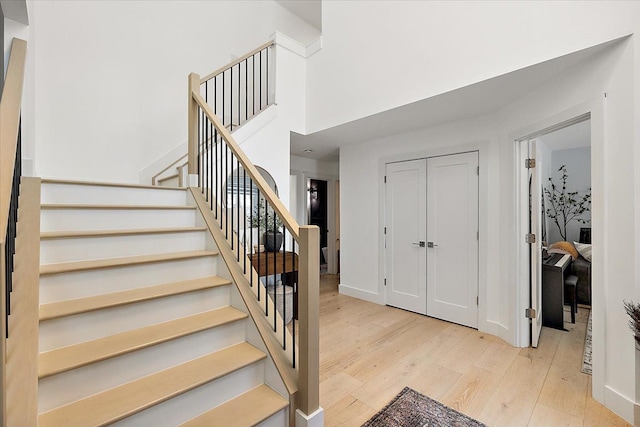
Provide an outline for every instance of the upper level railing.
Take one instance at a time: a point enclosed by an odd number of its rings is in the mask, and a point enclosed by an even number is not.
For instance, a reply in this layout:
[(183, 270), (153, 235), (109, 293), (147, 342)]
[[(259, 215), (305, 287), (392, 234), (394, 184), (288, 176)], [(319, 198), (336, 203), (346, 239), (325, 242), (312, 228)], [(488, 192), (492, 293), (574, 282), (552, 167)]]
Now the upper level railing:
[(204, 99), (221, 121), (231, 132), (272, 103), (273, 99), (272, 90), (275, 86), (270, 80), (274, 75), (273, 69), (274, 64), (272, 51), (274, 42), (270, 41), (204, 77), (200, 79), (200, 92)]
[[(274, 42), (270, 41), (200, 79), (200, 93), (206, 102), (228, 130), (232, 132), (254, 117), (274, 102), (275, 94), (274, 72), (275, 64), (273, 57)], [(175, 167), (175, 172), (169, 172), (169, 176), (177, 177), (179, 186), (183, 185), (185, 167), (188, 163), (188, 155), (186, 154), (161, 170), (152, 177), (152, 186), (164, 180), (167, 171)]]
[(13, 39), (6, 77), (0, 101), (0, 234), (1, 238), (0, 251), (0, 280), (1, 284), (0, 301), (1, 336), (0, 343), (2, 394), (0, 412), (1, 424), (6, 426), (6, 340), (9, 336), (8, 319), (10, 312), (10, 297), (12, 289), (18, 202), (21, 174), (21, 121), (20, 116), (27, 44), (24, 40)]
[[(291, 403), (293, 412), (297, 409), (309, 416), (319, 409), (319, 232), (316, 226), (299, 226), (270, 186), (242, 150), (231, 134), (235, 117), (241, 120), (250, 117), (251, 105), (244, 102), (227, 104), (227, 98), (221, 103), (209, 103), (206, 97), (213, 89), (205, 83), (219, 71), (204, 79), (193, 73), (189, 77), (189, 175), (197, 177), (197, 185), (214, 217), (241, 271), (241, 281), (236, 280), (238, 286), (246, 286), (255, 298), (263, 316), (268, 320), (269, 330), (261, 330), (259, 322), (255, 322), (269, 349), (277, 349), (271, 355), (291, 395), (296, 396)], [(255, 64), (258, 53), (267, 50), (271, 44), (267, 44), (224, 68), (232, 73), (237, 66), (241, 81), (246, 74), (242, 65), (251, 57)], [(226, 87), (224, 78), (216, 83), (213, 77), (214, 99), (218, 96), (218, 89)], [(292, 369), (295, 373), (295, 384), (289, 384), (282, 372)], [(293, 305), (287, 301), (287, 290), (293, 292)], [(248, 99), (258, 100), (256, 107), (263, 104), (258, 95), (252, 95)], [(297, 314), (297, 319), (288, 322), (293, 313)], [(239, 100), (245, 99), (241, 88)], [(270, 90), (265, 86), (259, 92)], [(228, 111), (229, 105), (236, 111)], [(204, 92), (200, 85), (205, 82)], [(225, 121), (228, 112), (230, 121)]]

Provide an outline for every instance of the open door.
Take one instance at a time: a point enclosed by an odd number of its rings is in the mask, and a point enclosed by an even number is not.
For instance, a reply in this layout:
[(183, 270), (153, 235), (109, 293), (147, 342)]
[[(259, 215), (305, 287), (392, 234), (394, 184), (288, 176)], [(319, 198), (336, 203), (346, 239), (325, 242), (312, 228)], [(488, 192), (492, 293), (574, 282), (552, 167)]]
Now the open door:
[(540, 160), (539, 149), (535, 139), (522, 142), (527, 145), (527, 149), (522, 151), (528, 154), (526, 164), (528, 169), (529, 203), (529, 211), (530, 259), (529, 267), (530, 275), (530, 295), (532, 312), (531, 321), (531, 346), (537, 348), (542, 326), (542, 213), (542, 184), (540, 174), (541, 167)]

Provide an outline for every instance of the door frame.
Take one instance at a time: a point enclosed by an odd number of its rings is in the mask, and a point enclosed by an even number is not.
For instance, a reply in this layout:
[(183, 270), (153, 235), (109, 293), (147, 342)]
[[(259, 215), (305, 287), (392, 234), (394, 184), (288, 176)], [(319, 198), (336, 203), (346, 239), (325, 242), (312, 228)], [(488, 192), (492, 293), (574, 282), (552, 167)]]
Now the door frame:
[(386, 293), (384, 281), (386, 276), (385, 261), (385, 242), (384, 227), (386, 222), (385, 201), (385, 185), (384, 180), (387, 163), (391, 163), (473, 152), (477, 152), (480, 171), (478, 183), (478, 227), (479, 231), (478, 248), (478, 320), (477, 325), (478, 331), (487, 333), (497, 336), (504, 336), (506, 330), (499, 322), (488, 319), (487, 312), (487, 304), (490, 298), (487, 294), (488, 272), (488, 258), (491, 251), (487, 234), (490, 209), (488, 205), (489, 174), (493, 172), (489, 170), (489, 153), (491, 149), (489, 141), (478, 141), (473, 143), (456, 145), (428, 147), (429, 143), (425, 142), (425, 149), (381, 157), (378, 160), (378, 219), (378, 274), (379, 280), (377, 297), (363, 292), (361, 298), (375, 303), (386, 305)]
[[(516, 262), (514, 273), (516, 284), (514, 288), (513, 307), (514, 344), (518, 347), (528, 347), (530, 340), (530, 325), (524, 314), (529, 302), (528, 249), (523, 243), (524, 232), (522, 216), (526, 213), (520, 205), (520, 180), (521, 172), (519, 141), (533, 138), (554, 129), (562, 128), (579, 117), (589, 115), (591, 122), (591, 177), (592, 197), (599, 199), (602, 203), (592, 204), (591, 218), (592, 228), (592, 243), (600, 249), (594, 254), (592, 266), (592, 312), (595, 319), (606, 319), (606, 298), (603, 279), (606, 275), (606, 265), (603, 255), (606, 251), (604, 213), (603, 208), (606, 204), (606, 194), (603, 190), (606, 172), (606, 163), (604, 146), (605, 136), (604, 114), (606, 102), (606, 93), (600, 98), (595, 98), (545, 118), (517, 131), (508, 133), (508, 139), (512, 144), (513, 162), (512, 174), (514, 185), (514, 196), (515, 232), (512, 249), (516, 252)], [(593, 363), (592, 390), (594, 399), (604, 403), (605, 385), (604, 361), (606, 357), (604, 343), (604, 322), (593, 322), (592, 337), (592, 359)]]

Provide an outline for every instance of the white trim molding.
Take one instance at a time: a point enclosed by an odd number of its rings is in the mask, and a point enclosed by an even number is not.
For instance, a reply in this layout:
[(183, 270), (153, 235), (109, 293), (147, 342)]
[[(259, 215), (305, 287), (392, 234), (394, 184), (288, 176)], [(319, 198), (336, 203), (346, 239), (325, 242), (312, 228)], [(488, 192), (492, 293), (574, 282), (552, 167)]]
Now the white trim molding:
[(322, 48), (322, 36), (320, 36), (308, 44), (306, 46), (290, 37), (280, 32), (277, 31), (269, 37), (275, 44), (288, 50), (306, 59), (312, 56)]

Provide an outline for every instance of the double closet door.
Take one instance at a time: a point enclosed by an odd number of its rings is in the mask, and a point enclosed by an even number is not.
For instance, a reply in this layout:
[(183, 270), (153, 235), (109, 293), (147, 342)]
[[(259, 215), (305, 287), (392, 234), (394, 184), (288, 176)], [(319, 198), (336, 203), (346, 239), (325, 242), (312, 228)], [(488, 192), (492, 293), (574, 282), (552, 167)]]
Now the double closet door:
[(477, 328), (478, 292), (478, 152), (470, 152), (388, 164), (386, 168), (385, 221), (385, 283), (386, 304), (471, 327)]

